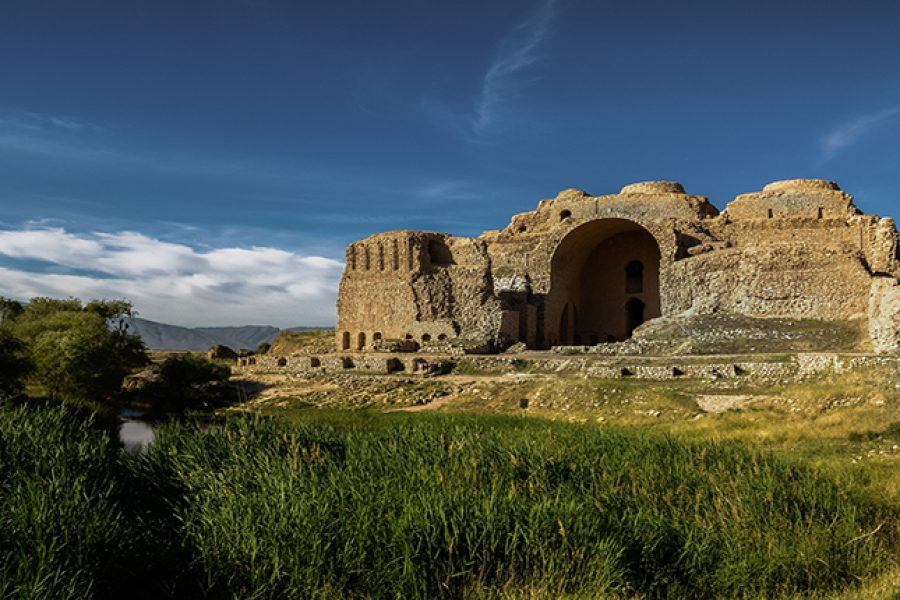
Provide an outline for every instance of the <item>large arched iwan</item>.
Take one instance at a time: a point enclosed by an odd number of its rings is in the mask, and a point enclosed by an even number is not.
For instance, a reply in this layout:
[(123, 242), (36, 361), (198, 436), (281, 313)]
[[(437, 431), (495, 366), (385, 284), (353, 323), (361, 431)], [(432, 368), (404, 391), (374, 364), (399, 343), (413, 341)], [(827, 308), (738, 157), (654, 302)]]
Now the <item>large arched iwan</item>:
[(625, 219), (600, 219), (577, 227), (564, 237), (557, 247), (551, 262), (551, 288), (545, 303), (548, 329), (546, 339), (561, 345), (570, 345), (578, 341), (621, 341), (630, 337), (638, 325), (661, 314), (659, 275), (660, 249), (656, 239), (641, 225)]

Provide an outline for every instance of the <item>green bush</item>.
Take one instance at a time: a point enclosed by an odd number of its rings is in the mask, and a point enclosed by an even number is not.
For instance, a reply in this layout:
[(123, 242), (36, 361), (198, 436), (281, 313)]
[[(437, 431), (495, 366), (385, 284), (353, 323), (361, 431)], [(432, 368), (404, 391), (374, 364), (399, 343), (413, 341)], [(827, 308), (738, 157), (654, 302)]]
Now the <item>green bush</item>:
[(160, 376), (166, 387), (172, 390), (183, 390), (194, 386), (216, 381), (226, 380), (230, 375), (230, 368), (222, 364), (211, 361), (201, 356), (193, 354), (184, 354), (167, 357), (160, 365)]

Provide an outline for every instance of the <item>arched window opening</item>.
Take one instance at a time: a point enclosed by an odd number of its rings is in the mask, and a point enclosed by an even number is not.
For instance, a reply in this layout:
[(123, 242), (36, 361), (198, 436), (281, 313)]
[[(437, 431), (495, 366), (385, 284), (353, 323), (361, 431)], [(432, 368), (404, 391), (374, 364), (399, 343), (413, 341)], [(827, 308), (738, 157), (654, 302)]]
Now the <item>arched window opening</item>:
[(442, 333), (443, 334), (439, 334), (437, 339), (440, 341), (444, 341), (447, 339), (447, 335)]
[(283, 357), (280, 357), (277, 362), (277, 366), (281, 367), (285, 367), (287, 364), (287, 359)]
[(350, 348), (350, 344), (351, 338), (350, 333), (345, 331), (342, 335), (342, 349), (345, 350), (349, 350)]
[(625, 268), (626, 280), (626, 284), (625, 288), (627, 293), (639, 293), (643, 292), (644, 286), (643, 280), (644, 278), (644, 266), (642, 262), (637, 260), (635, 260), (628, 263)]
[(383, 337), (381, 332), (375, 332), (373, 335), (373, 343), (376, 343), (382, 340), (382, 336)]
[(524, 225), (520, 225), (519, 227), (518, 225), (517, 232), (520, 233), (524, 233), (527, 231), (527, 227)]
[(824, 213), (824, 209), (821, 207), (819, 207), (817, 213), (817, 218), (819, 219), (823, 219)]
[(639, 326), (644, 323), (645, 307), (645, 303), (636, 298), (631, 298), (626, 304), (627, 328), (628, 336), (630, 337), (635, 329)]
[(408, 340), (413, 340), (414, 338), (414, 337), (411, 333), (407, 333), (405, 336), (405, 339)]
[(311, 357), (310, 360), (310, 367), (315, 368), (320, 367), (321, 365), (321, 360), (317, 357)]
[(399, 270), (400, 268), (399, 249), (398, 242), (396, 239), (392, 241), (392, 269), (395, 271)]
[(447, 266), (453, 264), (453, 260), (452, 255), (448, 247), (441, 240), (430, 240), (427, 246), (430, 264), (437, 267)]
[(384, 249), (383, 244), (379, 242), (377, 247), (378, 255), (378, 267), (380, 271), (385, 271), (385, 262)]
[(769, 208), (771, 209), (768, 209), (768, 218), (771, 219), (773, 218), (774, 214), (773, 209)]
[(366, 342), (366, 335), (363, 331), (358, 334), (357, 341), (357, 350), (362, 350), (365, 348)]
[(423, 343), (432, 341), (431, 340), (431, 336), (430, 335), (426, 333), (421, 336), (421, 339)]
[(572, 214), (570, 210), (567, 209), (562, 211), (559, 213), (560, 221), (564, 221), (566, 219), (570, 218)]

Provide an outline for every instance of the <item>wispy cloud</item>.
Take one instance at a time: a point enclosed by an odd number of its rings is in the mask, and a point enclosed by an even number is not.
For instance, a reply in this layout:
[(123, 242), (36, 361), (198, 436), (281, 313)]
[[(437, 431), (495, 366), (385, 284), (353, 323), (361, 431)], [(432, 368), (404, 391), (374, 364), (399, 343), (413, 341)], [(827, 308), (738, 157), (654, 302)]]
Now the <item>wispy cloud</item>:
[(479, 189), (466, 181), (438, 179), (426, 182), (413, 191), (412, 195), (419, 200), (431, 203), (451, 202), (458, 201), (483, 199), (488, 192), (485, 185)]
[(80, 131), (90, 129), (101, 129), (98, 125), (85, 120), (65, 115), (54, 115), (25, 111), (18, 111), (3, 115), (0, 119), (0, 127), (29, 131), (43, 131), (55, 128), (70, 131)]
[(480, 95), (472, 124), (473, 130), (477, 133), (482, 133), (494, 123), (498, 113), (511, 96), (522, 84), (520, 77), (530, 67), (540, 60), (539, 48), (546, 37), (554, 14), (555, 0), (546, 0), (539, 4), (533, 14), (515, 26), (511, 32), (502, 40), (498, 51), (484, 76)]
[(105, 164), (117, 166), (157, 166), (151, 158), (118, 148), (109, 142), (110, 132), (108, 128), (82, 119), (65, 115), (42, 114), (28, 111), (18, 111), (0, 115), (0, 150), (14, 154), (38, 156), (62, 160)]
[(889, 127), (900, 125), (900, 105), (887, 109), (861, 116), (836, 128), (824, 137), (821, 144), (824, 160), (829, 160), (846, 148), (855, 144), (867, 136)]
[(544, 58), (540, 48), (548, 36), (555, 13), (556, 0), (542, 0), (524, 19), (514, 25), (499, 42), (496, 52), (483, 75), (478, 95), (474, 100), (474, 107), (465, 111), (454, 111), (442, 103), (426, 98), (422, 99), (422, 107), (427, 116), (440, 126), (471, 142), (485, 142), (501, 122), (506, 122), (513, 97), (526, 86), (535, 82), (537, 77), (528, 77), (529, 71)]
[(227, 247), (199, 250), (187, 245), (167, 242), (135, 232), (75, 234), (60, 228), (0, 231), (0, 269), (0, 295), (25, 299), (36, 296), (96, 298), (129, 298), (143, 317), (181, 325), (212, 325), (258, 323), (280, 326), (333, 323), (335, 319), (335, 299), (343, 263), (321, 256), (309, 256), (270, 247)]

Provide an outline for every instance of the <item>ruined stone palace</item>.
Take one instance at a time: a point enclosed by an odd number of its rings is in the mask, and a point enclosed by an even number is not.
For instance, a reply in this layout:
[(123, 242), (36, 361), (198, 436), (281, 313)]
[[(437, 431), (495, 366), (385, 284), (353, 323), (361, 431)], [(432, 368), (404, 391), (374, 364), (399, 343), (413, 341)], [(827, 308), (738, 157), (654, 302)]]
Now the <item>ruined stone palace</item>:
[(689, 194), (676, 182), (645, 182), (625, 186), (618, 194), (594, 196), (572, 188), (538, 204), (536, 210), (515, 215), (507, 227), (470, 238), (435, 232), (400, 230), (375, 235), (349, 245), (338, 301), (337, 349), (344, 352), (442, 350), (455, 347), (474, 352), (500, 351), (519, 342), (532, 350), (562, 346), (598, 346), (627, 340), (644, 322), (660, 317), (718, 314), (829, 321), (864, 320), (873, 352), (892, 353), (900, 350), (900, 265), (895, 220), (862, 213), (836, 183), (822, 180), (789, 180), (767, 184), (762, 191), (740, 195), (721, 212), (703, 196)]

